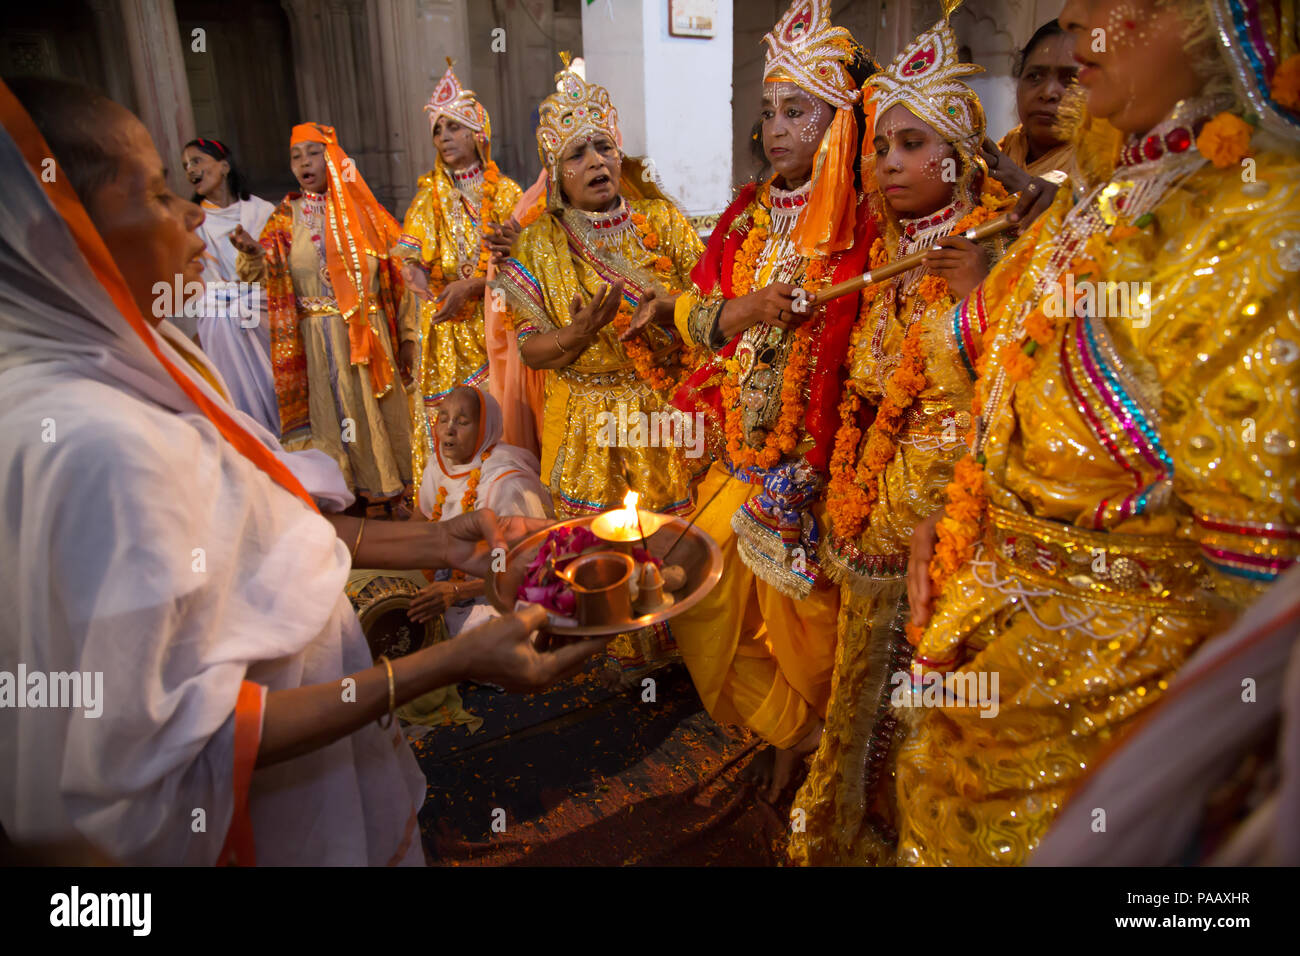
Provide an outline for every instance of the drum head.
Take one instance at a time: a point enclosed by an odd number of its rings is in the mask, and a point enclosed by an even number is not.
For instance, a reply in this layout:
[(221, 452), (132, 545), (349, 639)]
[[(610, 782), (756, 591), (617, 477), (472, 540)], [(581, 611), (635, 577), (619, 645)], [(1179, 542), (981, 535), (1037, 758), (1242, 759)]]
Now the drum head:
[(382, 600), (370, 606), (359, 618), (373, 657), (377, 660), (382, 655), (395, 659), (417, 650), (424, 645), (426, 634), (426, 625), (411, 621), (407, 615), (411, 600), (409, 595), (396, 595)]

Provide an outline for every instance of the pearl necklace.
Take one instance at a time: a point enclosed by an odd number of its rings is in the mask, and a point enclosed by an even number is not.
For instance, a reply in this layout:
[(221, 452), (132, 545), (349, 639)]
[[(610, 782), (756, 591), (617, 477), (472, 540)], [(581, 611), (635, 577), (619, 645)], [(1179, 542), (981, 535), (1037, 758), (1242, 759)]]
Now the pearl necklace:
[(792, 234), (797, 223), (806, 206), (811, 189), (811, 180), (794, 190), (783, 190), (773, 185), (769, 186), (771, 226), (763, 251), (757, 262), (753, 288), (758, 289), (777, 281), (790, 282), (804, 259), (796, 253), (792, 240)]
[(471, 205), (477, 210), (482, 204), (483, 178), (483, 167), (477, 163), (471, 167), (461, 170), (449, 170), (452, 181), (459, 192), (468, 199)]

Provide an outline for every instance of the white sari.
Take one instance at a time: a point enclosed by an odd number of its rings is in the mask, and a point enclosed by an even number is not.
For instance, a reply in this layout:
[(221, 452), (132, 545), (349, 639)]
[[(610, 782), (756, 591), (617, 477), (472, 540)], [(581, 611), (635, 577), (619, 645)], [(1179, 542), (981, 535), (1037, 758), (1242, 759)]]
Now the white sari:
[[(550, 494), (539, 478), (540, 466), (532, 451), (502, 443), (503, 417), (499, 404), (492, 396), (476, 388), (479, 399), (479, 437), (469, 462), (462, 466), (449, 466), (444, 460), (435, 440), (434, 453), (429, 457), (420, 486), (418, 504), (423, 514), (431, 519), (439, 493), (446, 490), (440, 520), (446, 520), (462, 513), (464, 498), (474, 470), (480, 471), (473, 507), (490, 509), (499, 516), (554, 517)], [(498, 615), (484, 597), (447, 608), (443, 618), (451, 636), (486, 622)]]
[[(251, 697), (255, 754), (266, 692), (332, 681), (371, 664), (369, 650), (343, 589), (350, 567), (348, 549), (323, 518), (230, 443), (182, 387), (182, 378), (268, 449), (280, 451), (273, 435), (230, 406), (170, 345), (180, 334), (166, 325), (145, 333), (179, 370), (175, 379), (125, 318), (89, 265), (44, 189), (67, 190), (66, 182), (43, 187), (8, 132), (0, 127), (0, 177), (7, 189), (0, 211), (0, 462), (0, 494), (7, 505), (0, 516), (0, 572), (0, 672), (102, 674), (101, 714), (69, 706), (0, 706), (0, 823), (14, 842), (55, 841), (79, 834), (116, 860), (131, 864), (211, 864), (217, 861), (239, 800), (233, 769), (237, 702)], [(425, 781), (396, 726), (383, 732), (374, 724), (306, 755), (253, 772), (246, 793), (257, 862), (264, 864), (371, 864), (423, 862), (416, 815), (425, 795)]]
[(222, 208), (204, 200), (205, 220), (196, 231), (207, 247), (203, 256), (203, 277), (206, 288), (203, 311), (197, 318), (197, 330), (202, 348), (222, 374), (234, 404), (277, 435), (280, 429), (279, 413), (274, 388), (270, 355), (270, 332), (265, 297), (239, 285), (235, 265), (237, 251), (228, 239), (236, 227), (241, 225), (254, 238), (259, 237), (275, 206), (256, 196)]

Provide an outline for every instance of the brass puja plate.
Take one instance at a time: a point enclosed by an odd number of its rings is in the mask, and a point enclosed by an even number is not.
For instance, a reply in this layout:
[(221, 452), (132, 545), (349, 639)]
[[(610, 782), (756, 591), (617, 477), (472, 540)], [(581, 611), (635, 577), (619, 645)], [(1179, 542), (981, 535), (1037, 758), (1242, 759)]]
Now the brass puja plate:
[[(662, 559), (681, 534), (681, 538), (664, 563), (681, 566), (685, 573), (685, 583), (671, 594), (672, 602), (649, 613), (636, 615), (634, 610), (628, 617), (600, 624), (548, 627), (549, 634), (567, 637), (608, 637), (664, 622), (693, 607), (716, 586), (722, 574), (722, 556), (717, 544), (703, 531), (680, 518), (668, 517), (659, 528), (646, 536), (646, 549), (652, 555)], [(487, 579), (487, 596), (490, 603), (503, 614), (512, 611), (527, 569), (552, 530), (563, 527), (589, 527), (600, 516), (590, 516), (557, 523), (527, 537), (508, 552), (504, 571)]]

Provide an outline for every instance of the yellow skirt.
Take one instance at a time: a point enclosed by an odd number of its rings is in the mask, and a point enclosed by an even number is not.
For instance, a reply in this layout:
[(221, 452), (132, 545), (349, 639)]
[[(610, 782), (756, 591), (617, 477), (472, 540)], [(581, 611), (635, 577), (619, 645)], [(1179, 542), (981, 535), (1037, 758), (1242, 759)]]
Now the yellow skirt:
[(716, 540), (723, 554), (724, 570), (717, 587), (698, 604), (672, 621), (673, 635), (702, 700), (714, 721), (746, 726), (773, 746), (787, 749), (799, 741), (825, 713), (830, 695), (839, 604), (838, 589), (817, 590), (805, 601), (796, 601), (757, 578), (739, 557), (731, 520), (737, 509), (761, 488), (731, 478), (725, 468), (715, 463), (699, 488), (697, 499), (703, 506), (724, 483), (729, 484), (697, 519), (695, 524)]

